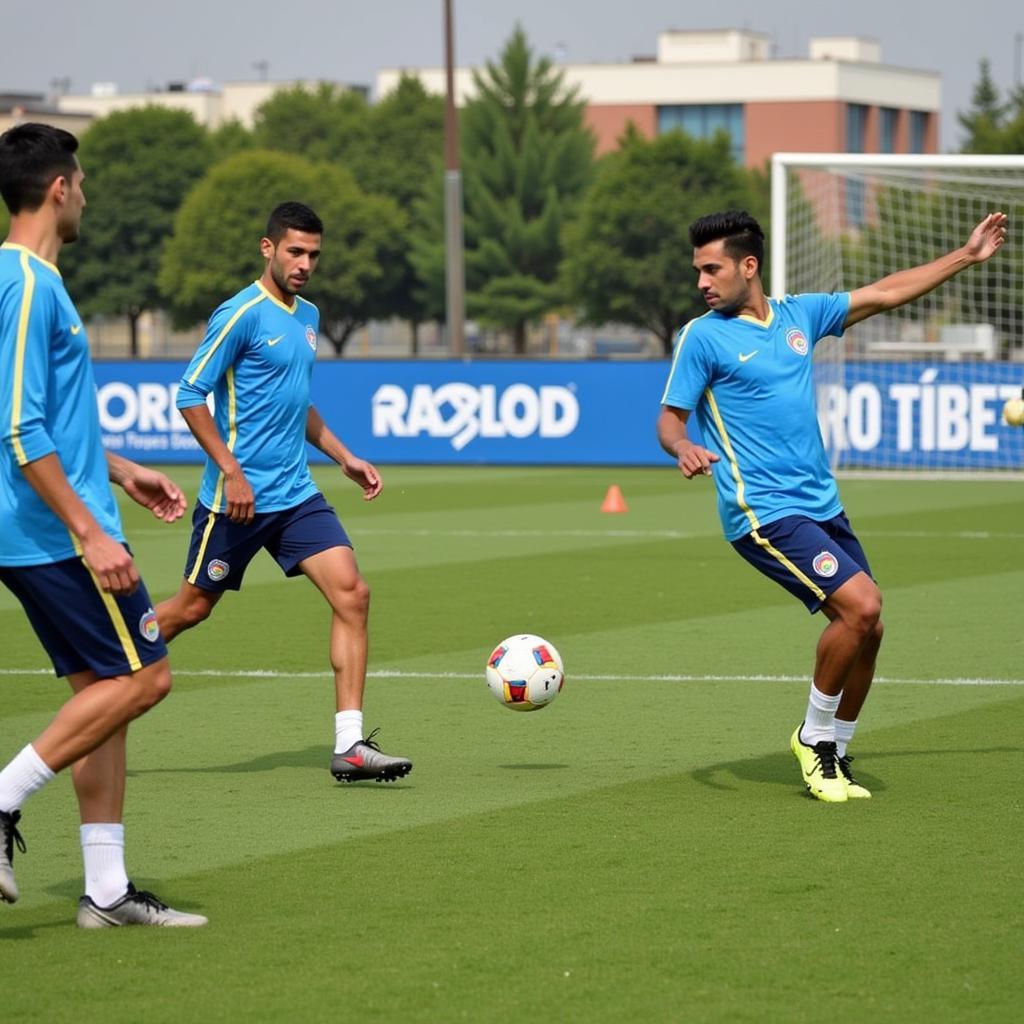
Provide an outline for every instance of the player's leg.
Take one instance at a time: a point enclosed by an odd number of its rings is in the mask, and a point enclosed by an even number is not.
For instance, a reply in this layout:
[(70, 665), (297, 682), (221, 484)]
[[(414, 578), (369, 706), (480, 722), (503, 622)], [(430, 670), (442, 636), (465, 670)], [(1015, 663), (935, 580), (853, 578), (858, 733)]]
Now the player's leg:
[(208, 619), (224, 592), (207, 590), (183, 580), (177, 593), (156, 605), (156, 612), (162, 635), (168, 644), (182, 632), (195, 626)]
[(753, 531), (733, 544), (740, 555), (803, 602), (812, 613), (821, 609), (832, 595), (846, 588), (846, 596), (818, 643), (814, 676), (803, 721), (790, 738), (790, 746), (799, 763), (805, 784), (812, 795), (827, 802), (845, 802), (849, 792), (839, 769), (833, 721), (840, 701), (843, 683), (859, 652), (865, 637), (864, 620), (870, 619), (869, 596), (878, 589), (860, 565), (837, 544), (821, 525), (803, 517), (791, 516)]
[(363, 738), (363, 701), (367, 659), (370, 588), (359, 571), (350, 542), (334, 511), (319, 494), (282, 516), (277, 533), (267, 544), (267, 549), (288, 575), (305, 574), (323, 594), (331, 608), (330, 654), (336, 689), (335, 748), (331, 771), (340, 782), (367, 779), (391, 781), (407, 774), (413, 767), (409, 759), (384, 755), (373, 741), (373, 735)]
[(257, 514), (250, 524), (232, 523), (225, 515), (212, 512), (197, 501), (193, 514), (193, 525), (182, 583), (177, 593), (157, 605), (156, 613), (162, 635), (168, 644), (182, 632), (199, 624), (209, 617), (225, 591), (240, 589), (246, 568), (251, 560), (264, 544), (277, 514)]

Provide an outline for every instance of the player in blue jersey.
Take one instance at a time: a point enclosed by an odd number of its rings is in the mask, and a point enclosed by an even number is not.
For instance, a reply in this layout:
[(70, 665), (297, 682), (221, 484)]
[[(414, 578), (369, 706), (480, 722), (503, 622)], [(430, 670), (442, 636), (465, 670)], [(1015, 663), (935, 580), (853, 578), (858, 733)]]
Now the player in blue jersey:
[[(746, 212), (732, 211), (704, 216), (689, 227), (698, 285), (710, 309), (680, 330), (658, 421), (658, 439), (688, 479), (710, 474), (714, 478), (725, 537), (746, 560), (830, 621), (818, 641), (813, 680), (805, 718), (790, 740), (808, 790), (818, 799), (835, 803), (871, 795), (853, 776), (847, 749), (874, 675), (876, 658), (882, 638), (881, 597), (865, 555), (844, 512), (818, 427), (811, 367), (814, 344), (873, 315), (915, 300), (966, 268), (989, 259), (1001, 247), (1006, 235), (1006, 215), (994, 212), (979, 223), (964, 246), (922, 266), (898, 272), (850, 293), (788, 296), (781, 300), (766, 298), (760, 278), (764, 241), (760, 225)], [(691, 414), (696, 418), (704, 445), (693, 443), (686, 428)]]
[(123, 813), (127, 726), (166, 695), (172, 683), (167, 654), (150, 600), (125, 543), (110, 481), (118, 482), (131, 497), (168, 523), (182, 516), (186, 503), (179, 489), (163, 475), (103, 451), (88, 342), (81, 320), (64, 287), (56, 263), (62, 245), (77, 239), (84, 198), (75, 137), (46, 125), (22, 124), (0, 135), (0, 192), (11, 214), (10, 233), (0, 249), (0, 580), (18, 598), (59, 675), (67, 677), (73, 693), (42, 733), (0, 770), (0, 901), (15, 902), (19, 894), (13, 871), (14, 849), (26, 850), (18, 828), (23, 802), (69, 765), (80, 809), (86, 892), (79, 902), (78, 924), (86, 929), (134, 924), (182, 926), (205, 925), (206, 917), (174, 911), (152, 895), (133, 888), (125, 871)]
[[(355, 456), (328, 428), (310, 400), (310, 383), (316, 355), (319, 310), (298, 294), (315, 270), (320, 256), (323, 225), (316, 213), (302, 203), (288, 202), (273, 209), (260, 248), (265, 264), (261, 277), (216, 309), (180, 384), (176, 404), (208, 458), (193, 518), (193, 533), (179, 593), (156, 608), (162, 632), (167, 640), (208, 618), (226, 590), (239, 590), (248, 563), (264, 547), (289, 577), (304, 574), (318, 587), (331, 607), (330, 657), (336, 681), (335, 747), (330, 770), (339, 781), (393, 781), (411, 772), (411, 761), (383, 753), (371, 737), (364, 738), (362, 706), (366, 672), (369, 587), (359, 571), (348, 536), (309, 474), (306, 441), (328, 455), (371, 501), (382, 491), (381, 477), (370, 463)], [(216, 409), (212, 416), (205, 402), (212, 392)]]

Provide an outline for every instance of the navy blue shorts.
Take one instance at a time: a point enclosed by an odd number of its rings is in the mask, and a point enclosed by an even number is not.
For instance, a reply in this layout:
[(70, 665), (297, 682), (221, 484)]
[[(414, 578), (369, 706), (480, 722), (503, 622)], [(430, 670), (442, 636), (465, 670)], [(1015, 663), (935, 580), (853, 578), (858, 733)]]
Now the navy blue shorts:
[(185, 570), (185, 579), (199, 588), (216, 592), (240, 589), (245, 570), (258, 551), (265, 548), (289, 577), (301, 574), (299, 563), (310, 556), (333, 547), (352, 545), (335, 512), (320, 493), (290, 509), (266, 513), (257, 513), (250, 524), (234, 523), (223, 513), (214, 513), (197, 501), (193, 515), (193, 530)]
[(103, 592), (82, 559), (77, 557), (50, 564), (24, 567), (0, 567), (0, 580), (20, 601), (58, 676), (91, 670), (101, 678), (109, 678), (132, 673), (167, 656), (151, 600), (143, 583), (131, 596), (113, 596)]
[(733, 542), (733, 546), (742, 557), (803, 602), (811, 613), (817, 612), (828, 597), (858, 572), (871, 573), (867, 558), (845, 514), (820, 522), (801, 516), (788, 516), (764, 526)]

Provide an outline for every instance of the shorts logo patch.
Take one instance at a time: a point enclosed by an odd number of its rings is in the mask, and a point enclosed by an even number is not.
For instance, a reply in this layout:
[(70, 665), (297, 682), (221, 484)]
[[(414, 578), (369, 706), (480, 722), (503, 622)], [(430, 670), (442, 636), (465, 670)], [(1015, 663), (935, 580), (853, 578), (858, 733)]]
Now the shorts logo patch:
[(160, 636), (160, 630), (156, 614), (153, 608), (149, 608), (142, 616), (139, 621), (139, 631), (141, 636), (150, 643), (156, 642)]
[(314, 353), (317, 351), (317, 334), (311, 325), (307, 324), (305, 328), (305, 336), (308, 343)]
[(812, 566), (816, 574), (821, 577), (828, 578), (832, 577), (837, 573), (839, 565), (838, 558), (833, 554), (827, 550), (823, 550), (813, 559)]
[(809, 347), (806, 337), (799, 328), (792, 328), (786, 332), (786, 339), (787, 343), (792, 350), (799, 355), (804, 356), (808, 353)]
[(207, 574), (210, 579), (215, 582), (219, 582), (227, 576), (230, 570), (228, 563), (218, 559), (212, 559), (207, 567)]

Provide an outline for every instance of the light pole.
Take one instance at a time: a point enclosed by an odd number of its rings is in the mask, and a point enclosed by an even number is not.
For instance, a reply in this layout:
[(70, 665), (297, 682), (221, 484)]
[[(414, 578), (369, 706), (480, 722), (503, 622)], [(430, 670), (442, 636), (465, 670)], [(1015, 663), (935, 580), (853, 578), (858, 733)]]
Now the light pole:
[(446, 87), (446, 100), (444, 125), (445, 167), (444, 195), (446, 264), (446, 312), (447, 332), (451, 354), (460, 357), (465, 355), (464, 270), (463, 253), (462, 200), (462, 182), (459, 162), (458, 125), (454, 92), (454, 53), (452, 11), (452, 0), (444, 0)]

